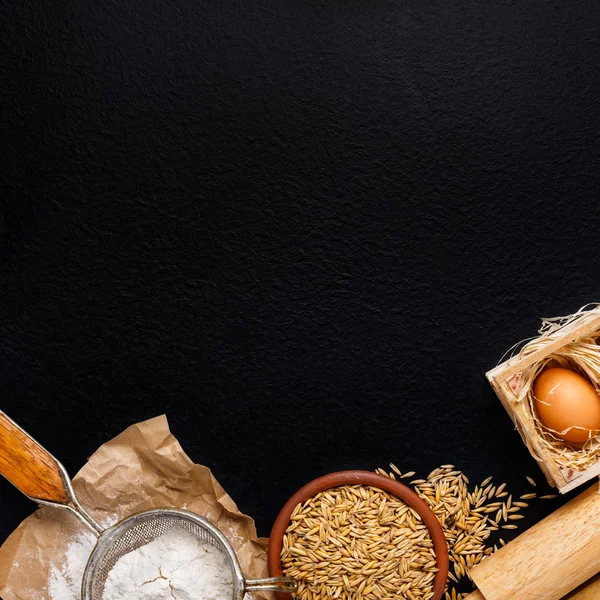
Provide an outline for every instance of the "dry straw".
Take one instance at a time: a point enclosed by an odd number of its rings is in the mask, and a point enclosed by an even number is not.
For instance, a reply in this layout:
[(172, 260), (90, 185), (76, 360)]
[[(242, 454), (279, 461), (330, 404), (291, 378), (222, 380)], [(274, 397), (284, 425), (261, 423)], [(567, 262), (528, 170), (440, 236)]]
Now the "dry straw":
[[(536, 378), (545, 368), (554, 367), (567, 368), (576, 371), (590, 382), (600, 394), (600, 331), (598, 334), (576, 340), (561, 347), (521, 372), (516, 402), (522, 403), (538, 434), (542, 444), (553, 457), (555, 462), (561, 467), (582, 471), (596, 463), (600, 455), (600, 436), (592, 437), (581, 447), (572, 446), (556, 435), (563, 432), (552, 431), (538, 420), (533, 387)], [(592, 313), (584, 308), (572, 315), (557, 318), (543, 319), (540, 335), (525, 345), (518, 353), (519, 358), (523, 358), (552, 342), (557, 331), (566, 325), (578, 320), (582, 322), (598, 314)], [(540, 460), (533, 449), (528, 445), (530, 451), (535, 458)]]

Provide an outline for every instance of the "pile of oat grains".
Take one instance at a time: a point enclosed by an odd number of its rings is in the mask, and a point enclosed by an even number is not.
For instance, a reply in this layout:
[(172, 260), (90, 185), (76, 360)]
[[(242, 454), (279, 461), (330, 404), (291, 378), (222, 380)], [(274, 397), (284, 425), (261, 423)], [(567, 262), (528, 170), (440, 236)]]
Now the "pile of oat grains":
[(284, 573), (297, 579), (299, 584), (295, 596), (301, 600), (320, 600), (324, 598), (360, 600), (380, 600), (399, 596), (413, 600), (430, 600), (433, 595), (432, 583), (437, 572), (435, 555), (430, 534), (417, 512), (396, 496), (380, 489), (365, 485), (345, 485), (321, 492), (295, 507), (283, 540), (281, 559)]

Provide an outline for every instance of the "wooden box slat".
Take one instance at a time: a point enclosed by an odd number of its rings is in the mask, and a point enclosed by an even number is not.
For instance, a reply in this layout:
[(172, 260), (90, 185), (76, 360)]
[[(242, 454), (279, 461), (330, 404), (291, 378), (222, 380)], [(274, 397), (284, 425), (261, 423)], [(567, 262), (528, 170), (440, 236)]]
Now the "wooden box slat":
[(516, 403), (518, 389), (518, 380), (521, 372), (565, 345), (578, 339), (586, 337), (600, 331), (600, 307), (596, 307), (579, 319), (568, 324), (549, 335), (547, 344), (542, 348), (524, 357), (514, 356), (486, 373), (487, 378), (514, 423), (522, 438), (536, 460), (550, 485), (557, 488), (560, 493), (566, 493), (600, 474), (600, 461), (581, 472), (563, 469), (556, 463), (548, 450), (542, 445), (538, 434), (522, 403)]

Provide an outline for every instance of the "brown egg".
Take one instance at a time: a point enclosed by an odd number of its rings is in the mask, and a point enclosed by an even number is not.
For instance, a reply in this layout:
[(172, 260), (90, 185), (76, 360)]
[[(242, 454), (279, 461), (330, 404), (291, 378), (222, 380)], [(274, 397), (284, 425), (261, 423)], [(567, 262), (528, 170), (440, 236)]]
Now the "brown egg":
[[(541, 421), (559, 437), (569, 442), (576, 443), (583, 443), (600, 431), (600, 398), (591, 384), (584, 378), (575, 372), (564, 368), (551, 368), (542, 372), (536, 379), (534, 385), (534, 392), (538, 414)], [(559, 433), (576, 426), (584, 429), (571, 429), (563, 433)]]

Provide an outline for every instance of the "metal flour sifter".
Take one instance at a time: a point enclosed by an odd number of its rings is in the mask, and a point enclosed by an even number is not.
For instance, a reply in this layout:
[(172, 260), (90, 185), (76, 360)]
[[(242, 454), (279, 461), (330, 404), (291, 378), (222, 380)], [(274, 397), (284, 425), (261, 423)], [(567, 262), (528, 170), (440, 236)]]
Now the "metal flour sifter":
[(154, 509), (131, 516), (105, 530), (94, 520), (76, 498), (70, 479), (64, 466), (4, 413), (0, 410), (0, 473), (30, 499), (39, 504), (68, 510), (80, 520), (97, 538), (96, 544), (87, 564), (82, 584), (82, 600), (102, 600), (105, 582), (110, 571), (121, 557), (151, 542), (174, 527), (179, 527), (220, 549), (229, 560), (233, 578), (233, 591), (232, 600), (242, 600), (245, 592), (268, 591), (293, 592), (296, 588), (296, 581), (288, 577), (279, 577), (260, 579), (245, 579), (236, 555), (229, 541), (221, 531), (207, 520), (191, 512), (177, 509)]

